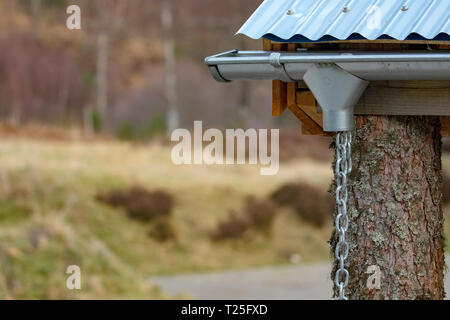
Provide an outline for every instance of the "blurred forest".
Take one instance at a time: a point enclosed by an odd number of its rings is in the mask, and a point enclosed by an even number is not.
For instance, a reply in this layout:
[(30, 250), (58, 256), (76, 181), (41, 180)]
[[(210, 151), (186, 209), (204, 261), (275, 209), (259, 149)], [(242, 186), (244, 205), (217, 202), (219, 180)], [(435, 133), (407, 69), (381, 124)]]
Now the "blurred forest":
[[(271, 127), (276, 120), (276, 125), (299, 125), (290, 115), (273, 120), (270, 111), (270, 82), (256, 83), (242, 82), (225, 85), (213, 82), (203, 61), (206, 56), (231, 49), (261, 49), (261, 42), (233, 35), (262, 1), (258, 0), (193, 0), (185, 1), (163, 0), (81, 0), (77, 1), (59, 0), (3, 0), (0, 4), (0, 119), (13, 124), (38, 123), (67, 126), (111, 133), (123, 138), (152, 135), (156, 132), (177, 127), (191, 128), (194, 120), (203, 120), (205, 127), (247, 126), (258, 127)], [(66, 7), (77, 3), (81, 9), (81, 30), (67, 30), (66, 25)]]
[[(329, 138), (302, 137), (298, 120), (289, 113), (279, 118), (271, 118), (271, 82), (238, 82), (220, 85), (213, 80), (203, 62), (206, 56), (232, 49), (261, 49), (261, 42), (233, 35), (263, 0), (188, 0), (1, 0), (0, 9), (0, 299), (70, 299), (165, 298), (165, 294), (148, 280), (155, 275), (247, 268), (261, 266), (327, 260), (332, 211), (327, 189), (331, 180)], [(194, 120), (203, 120), (203, 127), (228, 128), (281, 128), (280, 157), (283, 165), (275, 177), (260, 176), (258, 166), (174, 166), (167, 136), (175, 127), (192, 128)], [(66, 286), (66, 267), (77, 264), (82, 270), (82, 290), (68, 290)], [(66, 27), (68, 6), (74, 3), (81, 7), (81, 30), (70, 30)], [(145, 140), (143, 144), (116, 141), (115, 137), (126, 140)]]
[[(149, 282), (149, 276), (250, 268), (272, 265), (297, 264), (330, 259), (328, 241), (332, 228), (333, 200), (328, 191), (332, 178), (330, 137), (301, 136), (300, 122), (289, 111), (279, 118), (271, 118), (271, 81), (215, 83), (203, 61), (206, 56), (233, 49), (260, 50), (262, 43), (234, 34), (263, 0), (0, 0), (0, 299), (146, 299), (167, 298), (166, 294)], [(192, 128), (194, 120), (203, 120), (203, 128), (280, 128), (280, 170), (276, 176), (260, 176), (258, 166), (174, 166), (166, 133), (177, 127)], [(82, 289), (73, 291), (66, 288), (66, 268), (71, 265), (79, 265), (83, 272)], [(450, 190), (450, 157), (447, 151), (443, 156), (445, 214), (449, 216)], [(68, 30), (66, 7), (77, 3), (81, 9), (81, 30)], [(111, 139), (146, 140), (156, 137), (149, 143), (131, 143)], [(446, 233), (450, 235), (450, 224), (446, 223)], [(450, 150), (448, 141), (444, 150)]]

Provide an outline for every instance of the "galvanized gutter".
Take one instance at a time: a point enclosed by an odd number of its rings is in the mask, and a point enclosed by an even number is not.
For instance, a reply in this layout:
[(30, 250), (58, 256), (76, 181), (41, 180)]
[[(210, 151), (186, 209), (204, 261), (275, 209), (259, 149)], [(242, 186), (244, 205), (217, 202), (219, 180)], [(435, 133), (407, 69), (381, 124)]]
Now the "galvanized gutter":
[(215, 79), (222, 82), (226, 82), (234, 80), (269, 80), (302, 81), (305, 73), (316, 63), (334, 63), (344, 70), (356, 76), (369, 81), (386, 80), (450, 80), (450, 52), (379, 52), (304, 52), (284, 53), (260, 51), (243, 51), (233, 50), (224, 53), (208, 57), (205, 61)]

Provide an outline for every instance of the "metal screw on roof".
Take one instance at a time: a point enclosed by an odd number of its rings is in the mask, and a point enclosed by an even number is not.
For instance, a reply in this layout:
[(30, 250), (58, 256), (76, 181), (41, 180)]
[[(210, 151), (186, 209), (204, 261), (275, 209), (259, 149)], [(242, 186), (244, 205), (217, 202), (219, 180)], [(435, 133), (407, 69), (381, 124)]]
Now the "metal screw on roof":
[(295, 11), (291, 9), (289, 10), (288, 10), (286, 14), (289, 15), (294, 15), (295, 13)]
[(345, 13), (350, 12), (350, 8), (348, 7), (344, 7), (343, 12)]
[(400, 10), (404, 11), (408, 11), (409, 9), (410, 8), (406, 5), (402, 6), (402, 9)]

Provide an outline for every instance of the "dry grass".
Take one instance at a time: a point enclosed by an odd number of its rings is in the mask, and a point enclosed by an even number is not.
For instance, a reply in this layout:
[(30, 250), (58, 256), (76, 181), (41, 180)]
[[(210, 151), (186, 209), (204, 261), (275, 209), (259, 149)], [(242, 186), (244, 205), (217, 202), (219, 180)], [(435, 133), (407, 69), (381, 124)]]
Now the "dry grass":
[(58, 126), (46, 125), (35, 123), (30, 123), (22, 125), (18, 125), (8, 122), (0, 121), (0, 137), (2, 140), (7, 139), (23, 139), (39, 141), (66, 142), (83, 140), (85, 142), (91, 142), (95, 141), (99, 142), (106, 141), (111, 141), (111, 138), (100, 134), (90, 134), (84, 133), (79, 127), (74, 127), (69, 130)]
[(276, 205), (272, 201), (264, 199), (256, 199), (253, 197), (249, 197), (246, 201), (244, 208), (239, 212), (232, 210), (229, 215), (228, 219), (220, 222), (216, 230), (212, 234), (211, 238), (216, 241), (221, 241), (231, 239), (241, 238), (246, 233), (252, 231), (262, 232), (269, 236), (271, 233), (278, 209)]
[[(210, 240), (210, 232), (234, 210), (245, 207), (245, 199), (250, 195), (260, 199), (266, 198), (281, 186), (292, 181), (300, 181), (326, 191), (332, 175), (329, 163), (323, 164), (308, 160), (296, 160), (283, 164), (278, 175), (270, 177), (260, 176), (258, 167), (244, 166), (174, 166), (170, 160), (170, 148), (154, 145), (138, 146), (122, 143), (43, 142), (17, 139), (5, 139), (0, 144), (0, 298), (156, 298), (162, 295), (146, 282), (149, 275), (249, 267), (287, 263), (292, 255), (300, 256), (304, 262), (327, 259), (329, 255), (327, 241), (332, 228), (330, 221), (322, 228), (313, 228), (299, 219), (294, 210), (284, 207), (274, 219), (270, 238), (260, 232), (249, 232), (237, 240), (218, 243)], [(148, 236), (151, 232), (161, 232), (162, 236), (173, 231), (160, 228), (149, 230), (149, 224), (130, 219), (118, 209), (103, 205), (95, 200), (97, 193), (132, 187), (138, 185), (153, 190), (163, 189), (174, 195), (176, 203), (170, 219), (177, 236), (176, 241), (161, 242)], [(80, 265), (82, 272), (82, 290), (76, 292), (65, 289), (65, 270), (70, 263)], [(443, 166), (450, 169), (450, 156), (443, 155)], [(450, 224), (446, 223), (446, 232), (450, 235)], [(448, 218), (449, 206), (445, 210)]]
[[(227, 217), (229, 211), (243, 206), (248, 195), (264, 198), (280, 185), (292, 180), (301, 180), (326, 190), (331, 178), (329, 163), (318, 164), (311, 160), (292, 161), (282, 166), (278, 175), (272, 177), (260, 176), (258, 166), (174, 166), (170, 159), (170, 149), (159, 145), (134, 146), (129, 144), (110, 142), (42, 142), (15, 138), (3, 140), (0, 145), (0, 207), (5, 214), (0, 214), (0, 252), (1, 258), (0, 297), (14, 298), (149, 298), (161, 296), (145, 281), (148, 275), (225, 269), (288, 263), (290, 254), (300, 254), (305, 261), (328, 259), (328, 240), (331, 224), (320, 230), (314, 229), (298, 220), (292, 211), (285, 209), (274, 222), (271, 239), (259, 233), (249, 235), (233, 242), (217, 243), (210, 240), (210, 232)], [(151, 190), (164, 189), (176, 196), (176, 204), (170, 219), (177, 235), (177, 240), (162, 243), (149, 237), (149, 232), (166, 232), (160, 229), (150, 230), (147, 224), (129, 219), (126, 215), (117, 213), (117, 209), (100, 204), (95, 199), (97, 193), (139, 185)], [(79, 264), (83, 273), (83, 290), (76, 292), (65, 290), (65, 268), (71, 264)]]

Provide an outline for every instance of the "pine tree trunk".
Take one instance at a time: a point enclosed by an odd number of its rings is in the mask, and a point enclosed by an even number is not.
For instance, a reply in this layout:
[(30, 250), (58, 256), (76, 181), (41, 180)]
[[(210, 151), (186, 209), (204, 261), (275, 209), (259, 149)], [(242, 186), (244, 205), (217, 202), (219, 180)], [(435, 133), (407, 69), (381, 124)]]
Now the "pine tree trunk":
[[(349, 179), (351, 186), (349, 194), (349, 227), (347, 238), (350, 244), (350, 253), (347, 261), (350, 279), (347, 295), (351, 299), (443, 299), (445, 295), (443, 282), (444, 252), (443, 217), (441, 203), (442, 194), (441, 189), (442, 180), (441, 167), (441, 142), (439, 117), (361, 116), (356, 118), (356, 128), (352, 145), (353, 151), (353, 170)], [(331, 238), (333, 253), (336, 242), (336, 233)], [(332, 280), (336, 270), (336, 264), (334, 264)]]

